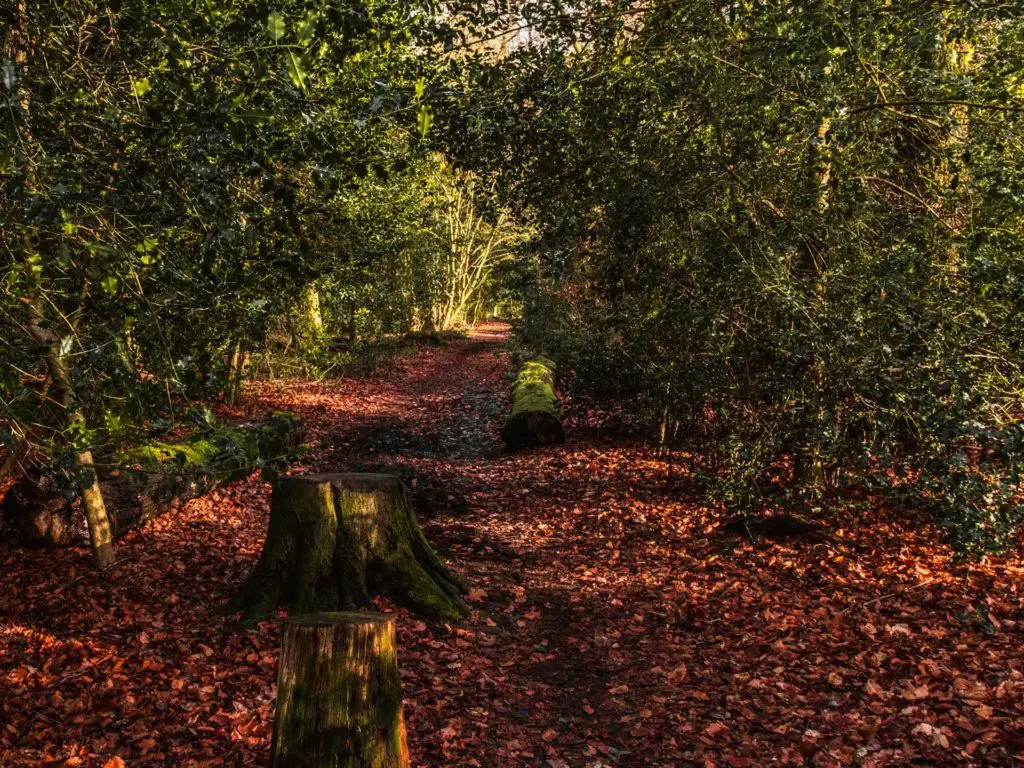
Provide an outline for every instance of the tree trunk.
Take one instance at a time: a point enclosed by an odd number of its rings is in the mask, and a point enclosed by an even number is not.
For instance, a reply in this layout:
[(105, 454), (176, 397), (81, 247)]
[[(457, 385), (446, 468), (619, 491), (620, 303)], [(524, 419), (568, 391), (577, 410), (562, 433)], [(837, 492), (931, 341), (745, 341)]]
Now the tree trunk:
[(354, 299), (353, 299), (349, 309), (348, 327), (347, 330), (349, 343), (354, 346), (356, 343), (358, 338), (357, 317), (357, 307)]
[[(58, 396), (56, 400), (63, 407), (63, 417), (68, 428), (85, 428), (85, 419), (79, 408), (63, 348), (64, 344), (59, 337), (43, 325), (44, 321), (41, 298), (37, 295), (22, 300), (26, 310), (27, 328), (33, 339), (47, 349), (45, 360), (50, 378)], [(113, 564), (115, 557), (111, 528), (90, 449), (74, 451), (73, 458), (77, 472), (79, 489), (87, 519), (91, 546), (96, 563), (101, 569)]]
[(319, 291), (315, 282), (311, 282), (306, 286), (305, 293), (305, 305), (307, 321), (311, 329), (315, 333), (319, 333), (323, 331), (324, 325), (322, 316)]
[(502, 438), (510, 450), (516, 450), (559, 443), (565, 439), (555, 387), (554, 362), (538, 356), (525, 364), (517, 376), (512, 393), (512, 412), (502, 429)]
[(462, 599), (465, 583), (449, 571), (426, 540), (412, 510), (404, 483), (395, 476), (379, 474), (324, 474), (283, 478), (274, 489), (268, 531), (260, 561), (228, 609), (242, 612), (247, 623), (269, 616), (280, 604), (288, 605), (292, 613), (354, 609), (369, 605), (374, 594), (384, 594), (412, 610), (432, 618), (463, 618), (468, 611)]
[(239, 338), (235, 345), (229, 359), (228, 381), (225, 394), (228, 405), (236, 405), (241, 399), (243, 384), (248, 364), (248, 356), (247, 343), (243, 338)]
[(112, 565), (115, 559), (113, 544), (113, 532), (107, 512), (102, 491), (94, 466), (91, 451), (85, 450), (76, 454), (75, 460), (79, 468), (87, 473), (86, 478), (81, 487), (80, 492), (88, 526), (91, 547), (97, 564), (101, 569)]
[[(63, 351), (61, 338), (45, 327), (41, 286), (36, 276), (32, 296), (21, 298), (26, 311), (27, 331), (36, 342), (46, 348), (45, 360), (52, 384), (58, 395), (57, 401), (63, 409), (62, 418), (66, 427), (84, 426), (85, 419), (79, 408)], [(74, 452), (73, 459), (79, 478), (79, 489), (87, 517), (93, 554), (98, 567), (105, 568), (114, 562), (115, 557), (110, 530), (102, 495), (97, 482), (91, 452), (87, 449)], [(28, 4), (23, 0), (19, 0), (14, 7), (6, 46), (17, 69), (20, 83), (27, 82), (27, 73), (31, 43), (29, 32)], [(33, 137), (29, 119), (31, 114), (29, 89), (19, 84), (17, 97), (20, 102), (23, 123), (19, 134), (22, 145), (30, 149), (24, 172), (25, 188), (31, 193), (35, 192), (36, 183), (34, 155), (38, 147)], [(24, 240), (26, 258), (35, 250), (25, 233)]]
[(402, 707), (401, 685), (395, 648), (395, 619), (375, 613), (324, 613), (285, 619), (279, 668), (278, 695), (272, 746), (272, 768), (406, 768), (410, 765)]

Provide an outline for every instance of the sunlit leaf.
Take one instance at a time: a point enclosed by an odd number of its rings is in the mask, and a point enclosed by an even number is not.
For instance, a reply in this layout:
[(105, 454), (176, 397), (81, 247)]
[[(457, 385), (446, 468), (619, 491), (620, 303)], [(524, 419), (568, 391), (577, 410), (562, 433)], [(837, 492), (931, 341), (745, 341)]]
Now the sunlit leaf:
[(276, 11), (269, 14), (267, 21), (267, 29), (270, 36), (274, 42), (279, 42), (287, 33), (285, 21), (282, 15)]
[(293, 84), (302, 91), (306, 91), (306, 73), (301, 58), (292, 51), (289, 51), (287, 55), (287, 66), (289, 75)]
[(426, 137), (434, 123), (434, 117), (432, 109), (427, 105), (422, 105), (419, 111), (418, 118), (418, 125), (422, 137)]
[(310, 10), (302, 21), (297, 25), (296, 32), (297, 39), (300, 44), (305, 45), (309, 44), (312, 40), (314, 35), (317, 21), (317, 15), (314, 11)]

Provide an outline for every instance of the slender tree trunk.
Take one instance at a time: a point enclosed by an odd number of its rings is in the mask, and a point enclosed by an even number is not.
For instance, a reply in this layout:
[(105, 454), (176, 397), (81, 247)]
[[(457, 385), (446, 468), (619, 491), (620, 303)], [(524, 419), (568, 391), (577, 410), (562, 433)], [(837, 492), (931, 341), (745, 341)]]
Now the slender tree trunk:
[[(77, 451), (73, 454), (79, 489), (87, 521), (93, 555), (99, 568), (104, 568), (112, 564), (115, 558), (112, 530), (97, 476), (91, 450), (86, 449)], [(68, 428), (83, 426), (85, 422), (84, 416), (78, 408), (70, 374), (62, 349), (61, 340), (51, 331), (43, 326), (44, 318), (39, 297), (23, 299), (27, 317), (26, 327), (36, 342), (47, 347), (46, 364), (61, 405)]]
[[(26, 312), (26, 328), (34, 340), (47, 349), (45, 362), (68, 428), (83, 425), (85, 420), (77, 405), (71, 378), (60, 340), (54, 333), (45, 327), (41, 288), (37, 279), (31, 296), (22, 299)], [(87, 449), (75, 452), (73, 457), (81, 496), (87, 520), (94, 557), (99, 567), (104, 568), (113, 563), (115, 557), (110, 526), (96, 474), (91, 452)], [(30, 93), (25, 85), (31, 47), (28, 8), (26, 0), (17, 0), (13, 8), (12, 21), (6, 39), (6, 47), (17, 69), (19, 94), (23, 119), (21, 138), (25, 146), (36, 149), (29, 120), (31, 112)], [(35, 191), (34, 152), (30, 152), (25, 171), (26, 190)], [(27, 234), (23, 242), (25, 259), (35, 250)]]
[(95, 560), (100, 568), (105, 568), (114, 563), (115, 555), (113, 543), (113, 535), (99, 482), (96, 473), (91, 451), (86, 450), (75, 455), (76, 462), (80, 470), (84, 471), (88, 478), (81, 491), (89, 532), (91, 546)]
[[(938, 203), (937, 209), (942, 211), (951, 234), (956, 238), (968, 228), (969, 207), (964, 190), (970, 181), (970, 168), (967, 162), (971, 119), (969, 106), (961, 104), (953, 104), (948, 109), (949, 129), (942, 142), (941, 157), (937, 174), (939, 185), (945, 199)], [(948, 15), (944, 15), (938, 45), (940, 58), (939, 68), (953, 75), (967, 75), (977, 68), (975, 44), (964, 34), (952, 29)], [(949, 276), (955, 276), (960, 270), (960, 255), (956, 242), (950, 242), (947, 248), (947, 267)]]
[(311, 282), (306, 286), (305, 297), (307, 319), (311, 328), (315, 332), (319, 332), (323, 330), (323, 321), (318, 288), (315, 282)]
[(241, 398), (243, 382), (247, 366), (248, 358), (247, 342), (241, 338), (235, 344), (230, 358), (226, 396), (227, 402), (232, 405), (237, 404)]

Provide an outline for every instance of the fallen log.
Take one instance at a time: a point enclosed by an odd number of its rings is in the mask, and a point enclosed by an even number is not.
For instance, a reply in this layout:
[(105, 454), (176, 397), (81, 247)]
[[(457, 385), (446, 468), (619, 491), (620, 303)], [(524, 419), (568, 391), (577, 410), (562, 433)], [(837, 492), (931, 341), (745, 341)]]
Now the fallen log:
[(564, 433), (561, 421), (558, 397), (555, 388), (555, 364), (547, 358), (535, 357), (524, 364), (518, 373), (512, 391), (512, 411), (501, 432), (502, 439), (510, 450), (518, 450), (564, 442)]
[[(99, 480), (115, 539), (135, 527), (167, 511), (177, 504), (202, 495), (218, 485), (246, 476), (260, 466), (281, 460), (295, 452), (302, 440), (301, 422), (292, 414), (276, 413), (266, 421), (240, 426), (218, 426), (180, 442), (155, 441), (121, 450), (108, 461), (98, 461)], [(50, 477), (30, 472), (24, 476), (5, 494), (0, 514), (20, 545), (38, 548), (75, 545), (83, 542), (83, 527), (75, 524), (74, 508)]]
[(271, 768), (407, 768), (410, 764), (402, 706), (401, 683), (396, 654), (394, 618), (374, 613), (325, 613), (288, 618), (284, 622), (278, 681), (278, 692), (271, 750)]
[(468, 611), (462, 597), (467, 585), (444, 565), (425, 538), (413, 512), (404, 483), (395, 475), (356, 473), (283, 477), (273, 488), (270, 519), (263, 551), (254, 571), (227, 608), (231, 612), (241, 612), (247, 624), (273, 615), (279, 605), (287, 605), (293, 614), (356, 609), (370, 605), (373, 597), (381, 593), (419, 614), (438, 619), (463, 618)]

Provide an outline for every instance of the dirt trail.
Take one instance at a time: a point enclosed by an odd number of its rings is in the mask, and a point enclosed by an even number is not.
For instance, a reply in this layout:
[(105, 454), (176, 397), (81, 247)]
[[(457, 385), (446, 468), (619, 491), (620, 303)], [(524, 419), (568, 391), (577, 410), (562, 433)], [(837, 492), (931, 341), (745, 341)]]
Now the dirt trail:
[[(400, 652), (410, 743), (416, 765), (437, 767), (765, 766), (1014, 765), (1024, 749), (1024, 663), (1020, 656), (1024, 610), (1019, 556), (974, 569), (954, 567), (931, 526), (863, 504), (849, 510), (846, 525), (825, 542), (751, 542), (723, 534), (721, 513), (698, 502), (688, 479), (640, 446), (571, 428), (567, 445), (516, 456), (502, 455), (496, 437), (507, 403), (507, 356), (502, 328), (489, 325), (467, 340), (419, 350), (370, 377), (258, 388), (246, 406), (254, 414), (285, 407), (305, 417), (315, 449), (296, 470), (387, 470), (407, 478), (429, 539), (473, 585), (473, 616), (461, 626), (433, 625), (399, 611)], [(117, 753), (131, 766), (267, 765), (278, 640), (275, 623), (242, 633), (214, 613), (251, 568), (263, 542), (270, 488), (254, 477), (190, 503), (124, 540), (119, 567), (107, 576), (95, 575), (84, 552), (29, 553), (0, 549), (5, 588), (0, 599), (0, 766), (102, 765)], [(998, 625), (993, 634), (981, 620), (981, 605)]]

